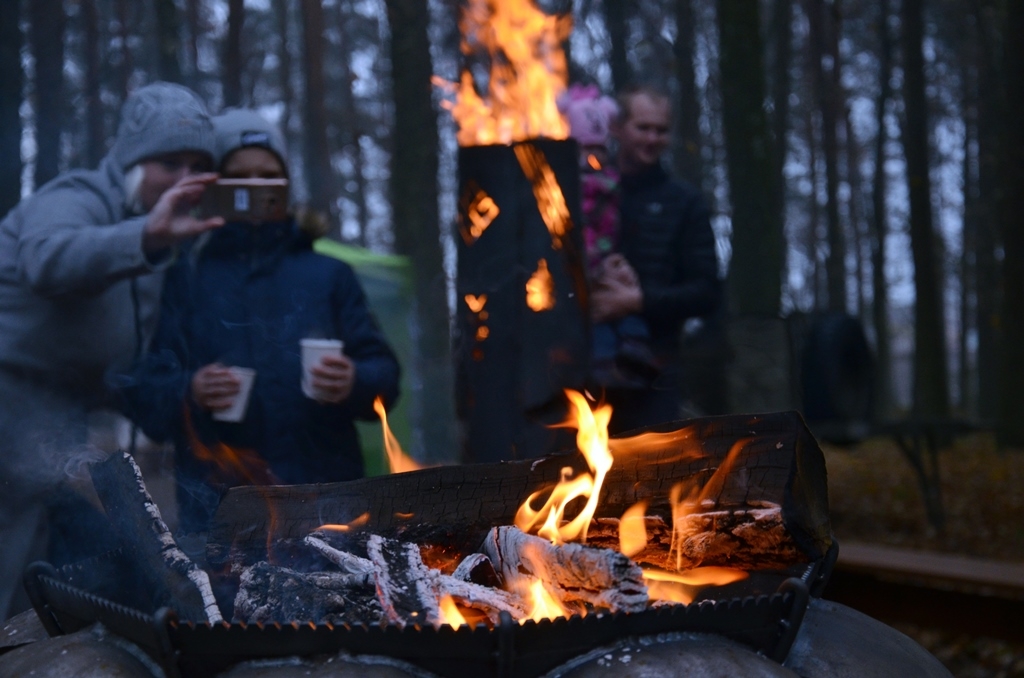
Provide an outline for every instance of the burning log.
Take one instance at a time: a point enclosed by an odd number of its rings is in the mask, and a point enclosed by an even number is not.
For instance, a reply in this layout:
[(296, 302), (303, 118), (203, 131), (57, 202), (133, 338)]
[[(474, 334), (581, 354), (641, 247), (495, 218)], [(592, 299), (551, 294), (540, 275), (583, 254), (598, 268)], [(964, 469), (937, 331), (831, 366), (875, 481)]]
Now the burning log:
[(371, 561), (333, 547), (314, 533), (305, 538), (304, 542), (330, 561), (337, 565), (345, 572), (354, 577), (362, 577), (368, 585), (372, 585), (374, 566)]
[(154, 608), (169, 606), (175, 609), (182, 619), (196, 621), (221, 622), (222, 616), (215, 599), (208, 575), (179, 548), (145, 486), (140, 469), (128, 453), (113, 454), (104, 461), (91, 465), (91, 475), (96, 491), (107, 514), (124, 544), (126, 553), (139, 565), (148, 590), (153, 591)]
[[(635, 562), (671, 571), (711, 566), (755, 570), (781, 569), (808, 562), (808, 557), (799, 548), (785, 527), (780, 506), (763, 501), (757, 506), (703, 511), (677, 516), (676, 523), (677, 539), (673, 542), (673, 529), (661, 516), (645, 516), (647, 541), (643, 549), (630, 555)], [(620, 520), (615, 518), (597, 518), (592, 522), (588, 535), (588, 544), (618, 551), (620, 538)]]
[(387, 619), (401, 625), (413, 623), (438, 625), (444, 621), (439, 602), (445, 596), (451, 596), (458, 604), (481, 611), (493, 624), (497, 624), (500, 611), (507, 611), (516, 619), (526, 616), (525, 608), (513, 595), (501, 590), (483, 586), (442, 574), (424, 564), (417, 545), (371, 535), (367, 547), (375, 572), (378, 596)]
[(499, 587), (501, 582), (489, 558), (481, 553), (475, 553), (469, 555), (459, 563), (452, 575), (455, 579), (492, 587)]
[(571, 543), (555, 546), (545, 539), (527, 534), (514, 527), (498, 527), (491, 531), (480, 550), (491, 559), (508, 588), (525, 577), (542, 580), (550, 592), (564, 603), (580, 602), (614, 612), (636, 612), (646, 608), (648, 601), (647, 591), (640, 567), (623, 554), (604, 548), (595, 548), (575, 543)]
[(384, 616), (374, 593), (372, 581), (358, 575), (330, 572), (301, 573), (291, 569), (260, 562), (243, 570), (240, 579), (240, 587), (234, 602), (234, 620), (252, 623), (261, 622), (275, 622), (288, 623), (298, 620), (335, 624), (379, 623)]

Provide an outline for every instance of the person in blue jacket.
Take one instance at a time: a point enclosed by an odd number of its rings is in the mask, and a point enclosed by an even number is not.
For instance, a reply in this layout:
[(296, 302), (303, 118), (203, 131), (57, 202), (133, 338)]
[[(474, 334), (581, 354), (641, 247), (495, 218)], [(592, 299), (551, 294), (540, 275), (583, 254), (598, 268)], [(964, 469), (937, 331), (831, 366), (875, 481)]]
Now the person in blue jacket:
[[(291, 484), (353, 480), (365, 475), (355, 419), (374, 419), (373, 402), (379, 395), (387, 408), (398, 398), (399, 364), (367, 306), (365, 295), (352, 269), (345, 263), (313, 252), (311, 237), (292, 216), (283, 221), (261, 223), (231, 222), (198, 241), (167, 274), (158, 328), (150, 349), (137, 371), (130, 409), (148, 437), (175, 442), (180, 533), (204, 532), (226, 488), (246, 484)], [(287, 178), (287, 167), (283, 138), (278, 130), (255, 111), (236, 109), (213, 118), (220, 173), (225, 178)], [(301, 387), (300, 340), (307, 338), (340, 339), (345, 353), (326, 357), (312, 371), (312, 390), (318, 399), (305, 396)], [(241, 385), (234, 366), (255, 370), (249, 403), (241, 422), (219, 421), (214, 415), (230, 407)]]

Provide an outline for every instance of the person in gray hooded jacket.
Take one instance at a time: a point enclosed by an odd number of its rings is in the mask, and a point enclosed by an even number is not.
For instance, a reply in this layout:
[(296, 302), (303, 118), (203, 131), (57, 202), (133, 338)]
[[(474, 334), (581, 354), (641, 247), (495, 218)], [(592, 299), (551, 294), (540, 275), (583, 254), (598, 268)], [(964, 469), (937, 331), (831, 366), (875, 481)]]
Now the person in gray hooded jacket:
[(209, 172), (215, 147), (212, 125), (204, 104), (187, 88), (167, 83), (153, 83), (134, 92), (125, 102), (113, 147), (95, 170), (75, 170), (57, 177), (17, 205), (0, 223), (0, 620), (18, 609), (11, 599), (20, 588), (22, 569), (46, 542), (47, 509), (64, 475), (64, 467), (86, 440), (86, 413), (105, 403), (107, 375), (130, 365), (155, 326), (163, 271), (172, 261), (177, 243), (223, 224), (221, 218), (197, 219), (191, 213), (205, 187), (218, 176)]

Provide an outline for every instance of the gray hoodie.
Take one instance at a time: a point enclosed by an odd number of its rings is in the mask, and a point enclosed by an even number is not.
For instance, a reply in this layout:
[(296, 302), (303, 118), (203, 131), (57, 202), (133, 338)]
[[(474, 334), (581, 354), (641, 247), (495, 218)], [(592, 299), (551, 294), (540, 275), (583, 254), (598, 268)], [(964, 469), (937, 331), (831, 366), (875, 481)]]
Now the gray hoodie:
[(162, 266), (154, 266), (143, 253), (142, 240), (146, 217), (129, 215), (126, 208), (125, 170), (145, 158), (176, 151), (196, 150), (214, 154), (213, 130), (204, 106), (190, 90), (165, 83), (154, 83), (135, 92), (125, 104), (115, 145), (96, 170), (75, 170), (59, 176), (15, 207), (0, 223), (0, 371), (70, 393), (86, 407), (99, 403), (108, 371), (128, 367), (136, 353), (138, 338), (147, 338), (155, 325), (162, 280)]

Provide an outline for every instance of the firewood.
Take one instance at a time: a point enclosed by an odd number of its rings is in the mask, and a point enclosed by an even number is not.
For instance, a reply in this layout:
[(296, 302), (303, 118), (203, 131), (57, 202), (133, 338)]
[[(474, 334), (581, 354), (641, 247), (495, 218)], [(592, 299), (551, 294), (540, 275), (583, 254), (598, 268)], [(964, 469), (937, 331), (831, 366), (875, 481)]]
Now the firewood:
[(462, 560), (456, 568), (452, 576), (457, 579), (478, 584), (483, 586), (500, 587), (501, 581), (488, 557), (480, 553), (473, 553)]
[(428, 567), (422, 561), (418, 546), (372, 535), (367, 542), (367, 549), (374, 567), (379, 600), (386, 616), (393, 623), (401, 625), (412, 623), (438, 625), (441, 620), (439, 602), (444, 595), (450, 595), (460, 605), (473, 608), (485, 614), (493, 624), (497, 624), (500, 611), (507, 611), (516, 619), (525, 617), (525, 609), (516, 597), (504, 591), (460, 580)]
[(178, 547), (162, 517), (159, 509), (148, 493), (139, 468), (132, 457), (126, 453), (114, 453), (102, 462), (93, 464), (90, 470), (94, 486), (107, 515), (122, 540), (126, 554), (134, 560), (153, 595), (153, 607), (172, 606), (183, 620), (216, 622), (223, 621), (207, 573), (199, 567)]
[(550, 593), (564, 603), (582, 602), (599, 609), (607, 609), (613, 612), (634, 612), (646, 609), (648, 598), (640, 567), (624, 555), (613, 550), (572, 543), (555, 546), (545, 539), (524, 533), (514, 526), (493, 528), (480, 549), (491, 561), (504, 580), (506, 588), (514, 588), (528, 578), (542, 580)]
[[(646, 547), (631, 557), (635, 562), (668, 570), (684, 570), (702, 566), (718, 566), (752, 570), (780, 569), (808, 561), (785, 528), (780, 507), (770, 502), (757, 502), (750, 506), (734, 508), (716, 508), (711, 504), (679, 519), (677, 551), (673, 549), (673, 528), (660, 516), (646, 516), (645, 523), (648, 539)], [(598, 518), (593, 521), (588, 532), (588, 544), (619, 550), (619, 520), (614, 518)]]
[(294, 621), (337, 624), (379, 623), (383, 616), (371, 581), (360, 575), (332, 572), (301, 573), (290, 569), (261, 562), (242, 570), (240, 586), (234, 602), (234, 620), (251, 623), (262, 622), (290, 623)]
[(374, 564), (369, 560), (335, 548), (319, 537), (315, 533), (305, 537), (304, 542), (333, 563), (337, 565), (345, 572), (351, 575), (363, 577), (368, 583), (372, 583)]

